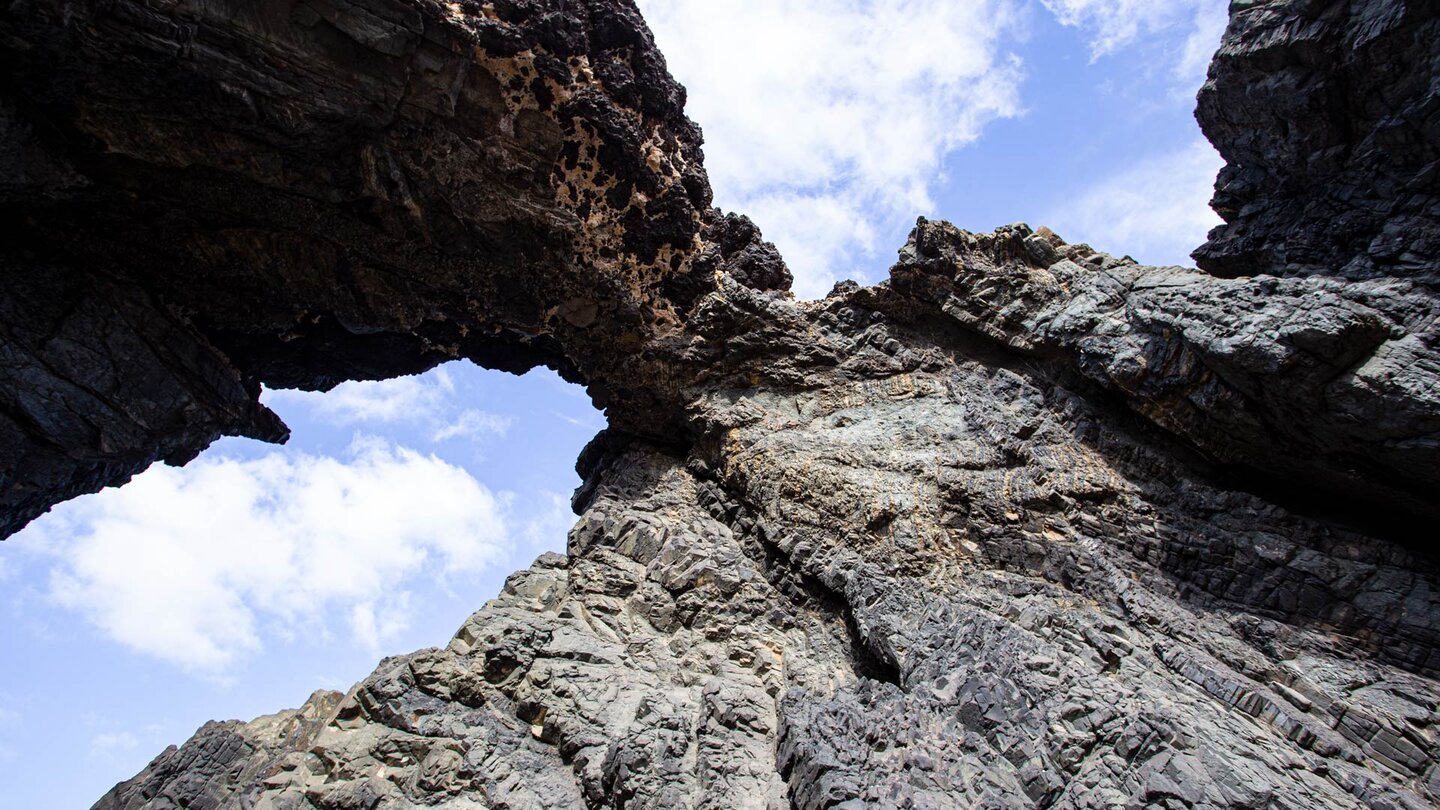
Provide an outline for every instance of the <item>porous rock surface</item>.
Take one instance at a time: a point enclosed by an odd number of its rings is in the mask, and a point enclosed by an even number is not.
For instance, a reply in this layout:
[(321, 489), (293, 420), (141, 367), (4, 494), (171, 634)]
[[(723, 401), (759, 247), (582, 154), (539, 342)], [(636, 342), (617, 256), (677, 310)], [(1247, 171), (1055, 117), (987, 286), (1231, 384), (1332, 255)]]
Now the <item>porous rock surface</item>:
[[(319, 692), (299, 711), (207, 726), (102, 798), (97, 808), (288, 808), (1429, 807), (1440, 803), (1440, 574), (1432, 545), (1440, 474), (1440, 377), (1430, 211), (1415, 200), (1433, 185), (1411, 170), (1435, 141), (1434, 92), (1422, 81), (1382, 81), (1435, 59), (1429, 5), (1302, 0), (1232, 3), (1232, 23), (1201, 99), (1200, 121), (1228, 161), (1216, 206), (1228, 220), (1198, 254), (1206, 270), (1145, 267), (1019, 224), (981, 235), (921, 220), (884, 284), (840, 284), (824, 301), (794, 301), (782, 261), (747, 220), (711, 210), (696, 128), (629, 0), (14, 3), (0, 24), (4, 64), (0, 198), (24, 236), (5, 247), (2, 506), (11, 531), (57, 500), (123, 480), (155, 459), (183, 461), (223, 432), (279, 439), (285, 428), (253, 399), (260, 384), (325, 388), (343, 379), (411, 373), (455, 356), (514, 371), (544, 363), (587, 385), (611, 423), (583, 452), (567, 555), (544, 555), (441, 647), (388, 659), (347, 694)], [(1298, 59), (1325, 88), (1387, 87), (1384, 95), (1317, 92), (1268, 130), (1253, 121), (1293, 83)], [(1361, 236), (1394, 223), (1413, 245), (1386, 255)], [(1343, 148), (1313, 166), (1315, 138)]]
[(545, 363), (586, 384), (619, 429), (671, 438), (679, 431), (674, 391), (632, 380), (684, 378), (665, 367), (689, 306), (712, 287), (716, 270), (760, 289), (789, 287), (789, 272), (747, 219), (712, 210), (695, 127), (682, 113), (683, 97), (631, 3), (443, 2), (436, 0), (15, 1), (0, 19), (0, 203), (6, 213), (4, 330), (0, 390), (0, 536), (12, 533), (58, 500), (122, 482), (157, 459), (184, 463), (222, 434), (282, 441), (289, 431), (255, 400), (261, 386), (327, 389), (344, 380), (412, 374), (458, 356), (514, 372)]

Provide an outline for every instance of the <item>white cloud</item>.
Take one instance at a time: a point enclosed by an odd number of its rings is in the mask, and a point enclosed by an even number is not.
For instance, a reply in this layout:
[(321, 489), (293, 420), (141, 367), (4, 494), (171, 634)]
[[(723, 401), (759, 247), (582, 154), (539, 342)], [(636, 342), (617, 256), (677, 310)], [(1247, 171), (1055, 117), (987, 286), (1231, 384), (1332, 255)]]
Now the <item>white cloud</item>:
[(292, 390), (274, 390), (266, 392), (266, 404), (296, 403), (306, 406), (316, 414), (339, 424), (414, 422), (431, 418), (444, 407), (447, 396), (454, 391), (453, 383), (444, 369), (436, 369), (424, 375), (398, 377), (380, 381), (347, 381), (326, 392), (315, 392)]
[(468, 438), (473, 439), (487, 434), (503, 436), (513, 424), (513, 420), (510, 416), (499, 415), (473, 409), (465, 409), (454, 421), (435, 430), (432, 434), (432, 441), (439, 442), (459, 438)]
[[(822, 295), (835, 280), (850, 275), (865, 277), (868, 260), (891, 248), (915, 215), (933, 207), (930, 195), (947, 154), (977, 139), (990, 121), (1020, 115), (1021, 62), (1008, 48), (1024, 40), (1027, 3), (1017, 0), (639, 0), (673, 73), (690, 90), (688, 112), (705, 129), (707, 165), (720, 207), (749, 214), (781, 251), (796, 277), (795, 292), (804, 298)], [(1129, 48), (1171, 74), (1171, 95), (1189, 98), (1202, 75), (1227, 21), (1226, 0), (1040, 0), (1044, 8), (1087, 38), (1094, 59)]]
[(1140, 161), (1132, 167), (1097, 184), (1040, 220), (1068, 241), (1090, 243), (1093, 247), (1119, 255), (1127, 254), (1146, 264), (1193, 264), (1187, 255), (1203, 242), (1209, 229), (1220, 223), (1220, 218), (1208, 206), (1217, 172), (1224, 162), (1208, 143), (1199, 139), (1182, 150)]
[(381, 381), (351, 381), (340, 384), (329, 392), (312, 392), (293, 390), (267, 390), (264, 395), (265, 403), (283, 412), (289, 407), (305, 407), (313, 416), (338, 426), (355, 425), (379, 426), (416, 425), (428, 427), (430, 440), (436, 443), (456, 439), (477, 440), (488, 435), (503, 436), (514, 422), (510, 417), (470, 408), (461, 410), (454, 382), (445, 368), (439, 367), (421, 375), (392, 378)]
[(558, 493), (538, 493), (535, 499), (537, 503), (523, 529), (523, 537), (531, 550), (554, 549), (565, 551), (569, 530), (576, 524), (576, 517), (571, 508), (570, 497)]
[(1092, 59), (1098, 59), (1137, 43), (1141, 38), (1179, 29), (1189, 29), (1179, 60), (1172, 69), (1176, 79), (1188, 83), (1203, 76), (1211, 56), (1219, 43), (1228, 15), (1226, 0), (1041, 0), (1042, 4), (1064, 25), (1084, 29), (1089, 36)]
[(598, 417), (584, 418), (579, 418), (562, 412), (558, 410), (552, 410), (551, 413), (554, 417), (570, 425), (592, 431), (599, 431), (605, 427), (604, 421)]
[(1181, 59), (1174, 70), (1176, 78), (1182, 81), (1199, 81), (1205, 76), (1215, 52), (1218, 48), (1229, 20), (1228, 5), (1224, 0), (1197, 0), (1192, 29), (1181, 53)]
[(639, 0), (673, 73), (690, 90), (688, 112), (706, 131), (706, 163), (721, 207), (750, 214), (780, 249), (796, 276), (796, 293), (807, 298), (823, 294), (834, 281), (856, 271), (854, 256), (876, 253), (877, 239), (903, 230), (917, 213), (931, 207), (930, 192), (946, 153), (977, 138), (988, 121), (1019, 114), (1020, 62), (1001, 48), (1002, 39), (1020, 24), (1019, 4), (1009, 0), (783, 0)]
[(349, 624), (353, 635), (372, 655), (380, 655), (385, 642), (396, 637), (411, 626), (411, 595), (406, 591), (376, 599), (368, 600), (354, 604), (350, 610)]
[(275, 453), (250, 461), (204, 457), (179, 470), (157, 464), (125, 486), (65, 504), (26, 530), (32, 546), (57, 556), (49, 589), (54, 600), (76, 610), (115, 641), (199, 674), (223, 678), (227, 667), (262, 648), (262, 638), (284, 629), (324, 623), (327, 610), (348, 617), (352, 637), (372, 649), (405, 627), (410, 615), (403, 584), (413, 576), (440, 580), (464, 572), (476, 572), (504, 555), (511, 546), (502, 500), (461, 469), (436, 458), (371, 438), (356, 441), (348, 459)]
[(114, 732), (100, 733), (93, 736), (90, 741), (90, 751), (92, 756), (109, 756), (126, 753), (137, 748), (140, 743), (139, 739), (130, 732)]

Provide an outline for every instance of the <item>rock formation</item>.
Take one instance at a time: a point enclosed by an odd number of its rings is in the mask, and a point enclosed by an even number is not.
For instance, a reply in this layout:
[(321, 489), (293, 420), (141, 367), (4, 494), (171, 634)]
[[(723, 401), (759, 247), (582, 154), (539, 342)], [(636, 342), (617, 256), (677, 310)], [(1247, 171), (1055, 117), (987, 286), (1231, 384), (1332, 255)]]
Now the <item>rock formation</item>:
[(254, 400), (260, 385), (324, 388), (343, 380), (412, 373), (457, 356), (511, 371), (545, 364), (586, 385), (610, 424), (583, 452), (568, 556), (545, 555), (439, 648), (387, 659), (348, 694), (318, 692), (303, 708), (254, 721), (210, 724), (102, 798), (96, 808), (999, 807), (1428, 807), (1440, 802), (1440, 574), (1431, 541), (1440, 504), (1440, 328), (1437, 318), (1435, 10), (1422, 3), (1328, 0), (1239, 2), (1199, 103), (1202, 126), (1229, 163), (1216, 190), (1223, 224), (1196, 254), (1204, 271), (1139, 266), (1021, 224), (979, 235), (921, 220), (884, 284), (840, 284), (824, 301), (794, 301), (783, 262), (748, 220), (711, 209), (698, 132), (630, 0), (265, 0), (235, 3), (15, 1), (0, 24), (6, 82), (0, 95), (0, 194), (17, 234), (4, 248), (0, 511), (10, 532), (59, 500), (124, 480), (156, 459), (181, 464), (222, 433), (282, 440), (285, 427)]
[(687, 380), (694, 375), (677, 369), (687, 309), (714, 287), (716, 270), (759, 289), (788, 288), (789, 273), (748, 220), (713, 211), (699, 153), (700, 133), (682, 114), (683, 95), (630, 3), (594, 2), (563, 12), (564, 3), (312, 2), (61, 2), (14, 2), (0, 25), (8, 85), (0, 105), (2, 197), (13, 226), (4, 254), (7, 286), (0, 428), (0, 533), (8, 535), (58, 500), (122, 482), (157, 459), (183, 463), (222, 434), (283, 440), (286, 428), (254, 400), (260, 385), (328, 389), (342, 380), (412, 374), (458, 356), (514, 372), (544, 364), (588, 385), (617, 428), (673, 442), (683, 434), (675, 386), (634, 384), (640, 379)]
[(1436, 142), (1438, 103), (1433, 85), (1440, 68), (1440, 51), (1433, 47), (1440, 23), (1425, 3), (1377, 0), (1371, 2), (1245, 3), (1235, 14), (1199, 99), (1199, 123), (1225, 159), (1212, 204), (1226, 221), (1195, 254), (1201, 267), (1219, 275), (1327, 275), (1350, 279), (1407, 278), (1433, 289), (1440, 285), (1435, 259), (1440, 250), (1436, 208), (1440, 151)]

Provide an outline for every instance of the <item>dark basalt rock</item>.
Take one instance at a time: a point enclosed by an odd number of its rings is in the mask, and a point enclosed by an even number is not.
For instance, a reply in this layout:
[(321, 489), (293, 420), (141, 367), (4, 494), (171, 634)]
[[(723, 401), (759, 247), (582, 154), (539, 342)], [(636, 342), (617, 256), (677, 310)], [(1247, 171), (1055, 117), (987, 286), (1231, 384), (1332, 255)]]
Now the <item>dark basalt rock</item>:
[[(219, 349), (206, 376), (233, 378), (249, 390), (250, 405), (213, 396), (74, 409), (65, 434), (34, 414), (65, 407), (36, 386), (59, 348), (7, 339), (1, 410), (11, 421), (11, 458), (0, 486), (0, 532), (11, 533), (56, 501), (124, 481), (156, 459), (191, 457), (221, 434), (282, 437), (274, 418), (252, 403), (259, 384), (324, 390), (344, 380), (414, 373), (458, 356), (517, 373), (541, 364), (588, 384), (618, 427), (662, 438), (680, 432), (665, 391), (613, 383), (646, 377), (644, 347), (682, 330), (683, 306), (711, 288), (717, 266), (745, 265), (741, 278), (765, 288), (788, 287), (789, 273), (758, 235), (711, 209), (697, 128), (682, 115), (684, 92), (669, 76), (635, 8), (620, 2), (478, 4), (426, 2), (93, 3), (13, 3), (0, 25), (6, 83), (0, 95), (0, 204), (7, 222), (6, 286), (17, 301), (42, 296), (52, 273), (70, 276), (69, 295), (92, 310), (116, 309), (110, 286), (131, 288), (136, 301), (83, 328), (96, 335), (155, 318), (196, 337), (188, 355)], [(193, 387), (192, 374), (135, 353), (69, 360), (92, 368), (56, 371), (51, 388), (98, 375)], [(684, 288), (677, 304), (663, 290)]]
[(17, 236), (4, 246), (1, 513), (10, 532), (56, 501), (125, 479), (158, 458), (181, 464), (221, 433), (281, 441), (285, 428), (254, 401), (259, 385), (307, 387), (420, 371), (453, 356), (516, 372), (542, 363), (587, 386), (611, 424), (583, 453), (568, 555), (543, 555), (442, 647), (387, 659), (349, 694), (318, 693), (298, 712), (208, 726), (101, 799), (97, 808), (686, 807), (1428, 807), (1440, 802), (1440, 574), (1430, 540), (1440, 498), (1440, 366), (1428, 186), (1434, 15), (1419, 3), (1239, 2), (1198, 114), (1227, 161), (1216, 204), (1227, 221), (1197, 255), (1206, 271), (1138, 266), (1020, 224), (978, 236), (922, 219), (884, 284), (840, 284), (824, 301), (795, 302), (783, 262), (748, 219), (712, 210), (696, 130), (637, 12), (628, 1), (137, 3), (13, 3), (0, 24), (0, 203)]
[(1213, 205), (1226, 221), (1194, 255), (1202, 268), (1219, 275), (1331, 275), (1349, 279), (1406, 278), (1435, 289), (1440, 283), (1440, 110), (1434, 80), (1440, 73), (1440, 51), (1433, 46), (1440, 33), (1440, 8), (1433, 3), (1398, 0), (1313, 0), (1309, 2), (1233, 2), (1230, 25), (1199, 97), (1198, 120), (1227, 163), (1219, 175)]
[(1123, 397), (1127, 405), (1220, 463), (1241, 465), (1312, 488), (1319, 497), (1337, 496), (1363, 509), (1400, 510), (1405, 519), (1440, 521), (1440, 364), (1431, 348), (1440, 342), (1440, 312), (1430, 291), (1407, 280), (1389, 278), (1347, 282), (1328, 277), (1224, 279), (1181, 267), (1146, 267), (1100, 254), (1083, 245), (1068, 245), (1052, 232), (1035, 233), (1022, 224), (980, 235), (921, 220), (892, 272), (891, 287), (903, 296), (906, 309), (923, 300), (941, 317), (1029, 356), (1055, 362)]

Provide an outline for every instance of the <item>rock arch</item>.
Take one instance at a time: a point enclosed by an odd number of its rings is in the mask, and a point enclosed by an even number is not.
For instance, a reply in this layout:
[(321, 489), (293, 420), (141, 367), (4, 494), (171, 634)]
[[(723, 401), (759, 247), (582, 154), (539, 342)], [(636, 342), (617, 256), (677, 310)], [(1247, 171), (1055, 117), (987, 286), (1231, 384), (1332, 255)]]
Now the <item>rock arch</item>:
[(1315, 806), (1436, 801), (1440, 591), (1434, 555), (1406, 531), (1436, 517), (1440, 404), (1429, 214), (1433, 92), (1393, 72), (1434, 62), (1435, 11), (1385, 2), (1239, 4), (1201, 100), (1201, 123), (1228, 161), (1216, 201), (1227, 222), (1197, 254), (1208, 272), (1139, 266), (1021, 224), (980, 235), (921, 220), (885, 283), (796, 303), (781, 259), (747, 220), (711, 209), (697, 128), (629, 1), (97, 3), (17, 3), (3, 22), (3, 202), (19, 236), (5, 248), (1, 506), (10, 532), (55, 501), (122, 480), (155, 459), (182, 462), (223, 432), (278, 440), (285, 429), (254, 402), (259, 383), (307, 388), (414, 371), (455, 356), (516, 371), (542, 363), (587, 386), (611, 424), (582, 455), (569, 557), (543, 557), (442, 648), (390, 660), (354, 689), (260, 723), (212, 725), (101, 800), (102, 808), (208, 801), (229, 806), (798, 806), (875, 805), (1254, 806), (1282, 794)]

